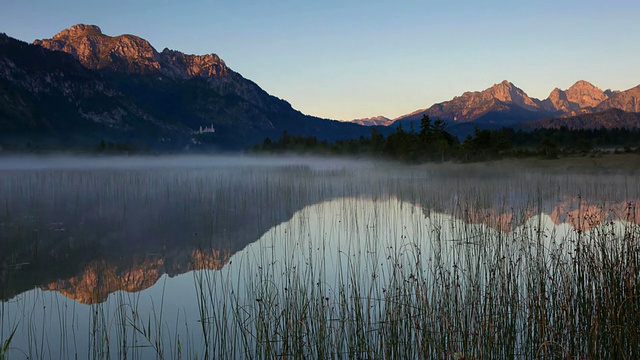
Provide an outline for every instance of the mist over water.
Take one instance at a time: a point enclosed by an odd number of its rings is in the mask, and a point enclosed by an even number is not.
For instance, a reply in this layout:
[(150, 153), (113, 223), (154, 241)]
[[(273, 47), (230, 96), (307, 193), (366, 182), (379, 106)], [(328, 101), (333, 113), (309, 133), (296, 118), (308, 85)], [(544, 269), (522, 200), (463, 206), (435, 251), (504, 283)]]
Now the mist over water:
[(6, 156), (0, 157), (0, 170), (26, 170), (49, 169), (128, 169), (132, 170), (161, 168), (168, 169), (201, 168), (228, 168), (251, 167), (263, 168), (293, 166), (304, 166), (314, 170), (331, 170), (349, 168), (363, 168), (371, 167), (372, 162), (361, 159), (315, 157), (287, 156), (217, 155), (133, 156), (93, 156), (47, 155), (38, 156), (27, 155), (23, 156)]
[[(410, 274), (422, 276), (437, 296), (440, 284), (433, 275), (432, 267), (452, 272), (463, 263), (481, 270), (485, 261), (500, 256), (519, 256), (521, 279), (527, 279), (527, 270), (539, 265), (532, 260), (562, 264), (571, 262), (575, 238), (595, 239), (604, 234), (615, 249), (618, 234), (638, 233), (640, 179), (631, 172), (608, 173), (591, 169), (563, 171), (500, 164), (405, 166), (362, 159), (273, 156), (200, 156), (102, 157), (36, 156), (0, 157), (0, 341), (17, 328), (10, 355), (28, 354), (31, 358), (72, 356), (102, 358), (107, 351), (114, 357), (155, 358), (158, 351), (138, 329), (152, 320), (159, 328), (153, 337), (161, 343), (166, 358), (178, 358), (176, 339), (190, 339), (186, 358), (209, 351), (201, 333), (203, 313), (222, 305), (254, 304), (264, 296), (260, 291), (277, 292), (292, 286), (292, 279), (304, 279), (303, 284), (320, 283), (317, 294), (334, 302), (346, 275), (357, 280), (355, 287), (383, 299), (400, 266), (415, 267), (418, 254), (423, 263)], [(482, 277), (475, 285), (488, 286), (490, 278)], [(546, 252), (533, 251), (541, 244)], [(535, 252), (540, 258), (526, 258)]]

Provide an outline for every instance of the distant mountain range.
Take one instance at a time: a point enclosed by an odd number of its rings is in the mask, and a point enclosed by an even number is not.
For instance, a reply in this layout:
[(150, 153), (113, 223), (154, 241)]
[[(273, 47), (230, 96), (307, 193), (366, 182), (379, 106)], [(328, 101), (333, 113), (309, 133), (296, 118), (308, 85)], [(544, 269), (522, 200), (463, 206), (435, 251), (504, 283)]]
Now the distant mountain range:
[[(496, 126), (553, 127), (566, 126), (574, 128), (594, 127), (599, 128), (603, 126), (607, 128), (619, 126), (636, 128), (640, 126), (637, 120), (640, 109), (640, 85), (625, 91), (602, 90), (586, 81), (580, 80), (566, 90), (555, 88), (544, 101), (529, 97), (524, 91), (506, 80), (482, 91), (467, 92), (450, 100), (399, 117), (386, 124), (390, 125), (420, 121), (424, 114), (447, 121), (452, 126), (469, 123), (486, 127)], [(360, 119), (356, 123), (368, 125), (384, 125), (367, 119)], [(608, 111), (614, 109), (618, 111)]]
[(230, 69), (218, 55), (190, 55), (168, 49), (158, 52), (146, 40), (133, 35), (107, 36), (96, 26), (79, 24), (60, 32), (51, 39), (36, 40), (33, 46), (0, 33), (0, 146), (14, 147), (35, 146), (46, 148), (67, 148), (92, 146), (106, 142), (129, 143), (139, 147), (176, 149), (195, 148), (239, 149), (260, 142), (266, 137), (278, 138), (286, 129), (291, 135), (312, 135), (325, 140), (347, 139), (369, 134), (370, 130), (360, 125), (328, 120), (302, 114), (285, 101), (268, 94), (256, 84)]
[(383, 116), (377, 116), (375, 117), (367, 118), (355, 119), (350, 121), (350, 122), (366, 126), (386, 126), (390, 125), (395, 121), (393, 120)]
[[(491, 128), (506, 126), (526, 128), (552, 126), (586, 127), (638, 126), (636, 113), (640, 113), (640, 86), (624, 91), (604, 91), (585, 81), (579, 81), (567, 90), (554, 89), (546, 100), (533, 99), (509, 81), (504, 81), (483, 91), (467, 92), (448, 101), (393, 119), (378, 117), (343, 122), (309, 116), (296, 110), (286, 101), (270, 95), (253, 82), (234, 71), (216, 54), (192, 55), (168, 49), (158, 52), (148, 41), (133, 35), (107, 36), (97, 26), (80, 24), (64, 30), (49, 39), (37, 40), (31, 45), (0, 33), (0, 149), (83, 149), (122, 144), (136, 148), (155, 150), (213, 149), (228, 150), (240, 149), (262, 142), (265, 137), (279, 138), (285, 130), (291, 135), (314, 136), (321, 140), (351, 139), (369, 135), (371, 130), (362, 125), (378, 125), (383, 134), (391, 132), (394, 125), (419, 121), (424, 114), (445, 120), (454, 135), (463, 136), (473, 131), (474, 127)], [(615, 108), (625, 113), (606, 111)]]

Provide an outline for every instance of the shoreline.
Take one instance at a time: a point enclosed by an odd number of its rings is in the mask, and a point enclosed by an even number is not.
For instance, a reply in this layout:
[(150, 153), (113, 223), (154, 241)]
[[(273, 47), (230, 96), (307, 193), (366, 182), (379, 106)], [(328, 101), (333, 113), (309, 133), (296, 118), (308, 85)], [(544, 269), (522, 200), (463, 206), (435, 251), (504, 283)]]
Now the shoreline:
[(6, 160), (26, 159), (53, 160), (65, 159), (70, 160), (74, 159), (104, 161), (110, 159), (122, 158), (137, 159), (153, 159), (157, 162), (168, 159), (182, 158), (205, 159), (218, 158), (259, 159), (271, 158), (304, 160), (349, 160), (355, 162), (370, 162), (391, 167), (420, 169), (424, 168), (447, 169), (480, 169), (493, 168), (505, 170), (518, 168), (529, 169), (566, 171), (587, 169), (608, 172), (616, 172), (625, 171), (640, 172), (640, 154), (634, 153), (602, 153), (582, 155), (567, 155), (554, 159), (546, 159), (538, 157), (506, 157), (501, 159), (466, 162), (453, 161), (417, 163), (413, 164), (369, 155), (361, 156), (355, 156), (343, 154), (332, 154), (296, 153), (289, 152), (277, 153), (225, 152), (162, 153), (153, 154), (145, 153), (84, 153), (62, 152), (19, 153), (9, 152), (0, 152), (0, 163)]

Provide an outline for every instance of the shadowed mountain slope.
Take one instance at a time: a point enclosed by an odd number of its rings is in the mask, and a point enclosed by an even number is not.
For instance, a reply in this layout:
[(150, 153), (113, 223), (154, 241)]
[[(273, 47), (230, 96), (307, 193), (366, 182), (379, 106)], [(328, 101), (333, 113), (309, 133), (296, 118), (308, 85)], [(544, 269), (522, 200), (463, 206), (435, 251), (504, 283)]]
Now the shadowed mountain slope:
[(96, 25), (76, 25), (57, 34), (51, 39), (37, 40), (32, 46), (4, 35), (0, 38), (0, 118), (0, 144), (9, 147), (71, 148), (96, 146), (101, 142), (125, 142), (137, 147), (156, 149), (239, 149), (260, 142), (266, 137), (278, 138), (286, 129), (291, 135), (315, 136), (323, 140), (347, 139), (369, 134), (369, 129), (356, 124), (338, 122), (306, 115), (292, 108), (288, 102), (268, 94), (256, 84), (232, 70), (216, 54), (190, 55), (168, 49), (158, 52), (145, 40), (134, 35), (106, 36)]

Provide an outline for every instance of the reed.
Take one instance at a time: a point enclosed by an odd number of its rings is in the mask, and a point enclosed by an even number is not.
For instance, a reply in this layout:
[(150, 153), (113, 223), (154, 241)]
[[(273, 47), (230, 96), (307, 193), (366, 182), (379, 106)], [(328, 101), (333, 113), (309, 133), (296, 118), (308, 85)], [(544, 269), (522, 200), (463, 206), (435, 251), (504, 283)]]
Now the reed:
[[(140, 293), (114, 292), (103, 301), (84, 306), (50, 291), (29, 291), (0, 304), (0, 357), (56, 358), (199, 359), (238, 358), (426, 358), (449, 359), (524, 358), (637, 358), (640, 354), (640, 313), (638, 177), (628, 175), (469, 167), (405, 167), (385, 165), (357, 168), (321, 169), (289, 164), (282, 167), (258, 167), (212, 169), (72, 172), (59, 170), (4, 175), (0, 190), (8, 196), (0, 230), (3, 248), (21, 253), (61, 251), (62, 247), (87, 249), (75, 239), (82, 238), (102, 249), (106, 243), (158, 228), (155, 234), (166, 243), (159, 258), (172, 259), (171, 237), (180, 229), (182, 241), (197, 245), (189, 261), (190, 275), (162, 275), (156, 285)], [(92, 226), (90, 216), (102, 216), (111, 228)], [(35, 232), (38, 240), (25, 249), (20, 241), (33, 238)], [(260, 240), (253, 243), (233, 243), (243, 236)], [(56, 211), (64, 218), (49, 229)], [(85, 223), (73, 226), (73, 217), (83, 217)], [(175, 291), (183, 291), (184, 302), (177, 302)], [(167, 214), (173, 215), (174, 224), (166, 225)]]

